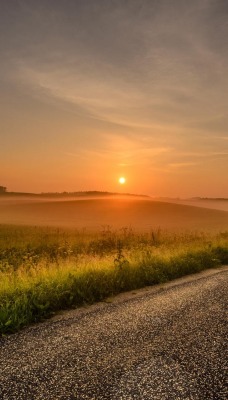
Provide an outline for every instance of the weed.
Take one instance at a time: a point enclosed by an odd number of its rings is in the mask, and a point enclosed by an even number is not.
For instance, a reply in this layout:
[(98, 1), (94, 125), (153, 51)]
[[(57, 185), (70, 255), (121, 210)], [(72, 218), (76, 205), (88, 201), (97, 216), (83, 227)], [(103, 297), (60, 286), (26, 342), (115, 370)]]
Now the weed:
[(117, 251), (116, 258), (114, 260), (114, 265), (119, 268), (121, 269), (125, 267), (130, 264), (126, 258), (123, 253), (123, 245), (120, 239), (119, 241), (118, 239), (117, 244)]

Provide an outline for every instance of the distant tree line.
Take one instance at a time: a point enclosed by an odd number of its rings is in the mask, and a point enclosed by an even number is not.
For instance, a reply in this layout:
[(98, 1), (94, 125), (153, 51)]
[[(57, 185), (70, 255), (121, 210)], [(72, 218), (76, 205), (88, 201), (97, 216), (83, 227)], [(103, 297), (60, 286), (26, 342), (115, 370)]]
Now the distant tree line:
[(7, 188), (3, 186), (0, 186), (0, 193), (5, 193), (7, 190)]
[(122, 195), (126, 196), (143, 197), (150, 197), (146, 195), (141, 195), (126, 193), (121, 193), (102, 191), (97, 191), (93, 190), (95, 191), (87, 191), (67, 192), (68, 191), (60, 192), (43, 192), (39, 195), (44, 196), (68, 196), (72, 197), (73, 196), (77, 197), (84, 196), (111, 196), (109, 195), (115, 196)]

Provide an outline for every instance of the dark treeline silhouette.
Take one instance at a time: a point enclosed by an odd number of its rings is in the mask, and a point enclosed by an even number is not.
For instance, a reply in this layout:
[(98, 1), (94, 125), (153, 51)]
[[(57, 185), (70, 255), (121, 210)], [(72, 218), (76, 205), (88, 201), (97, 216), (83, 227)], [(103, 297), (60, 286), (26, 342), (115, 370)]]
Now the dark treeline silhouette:
[(6, 194), (12, 196), (23, 196), (44, 197), (92, 197), (119, 196), (129, 196), (138, 197), (149, 198), (150, 196), (140, 194), (122, 193), (111, 192), (103, 191), (86, 191), (66, 192), (68, 191), (60, 192), (45, 192), (39, 193), (17, 192), (7, 192), (5, 187), (1, 186), (0, 187), (0, 194)]
[(66, 196), (73, 197), (96, 196), (125, 196), (144, 197), (148, 197), (150, 196), (140, 194), (122, 193), (113, 192), (103, 191), (98, 191), (95, 190), (91, 191), (83, 191), (69, 192), (63, 191), (65, 192), (43, 192), (39, 195), (44, 196)]

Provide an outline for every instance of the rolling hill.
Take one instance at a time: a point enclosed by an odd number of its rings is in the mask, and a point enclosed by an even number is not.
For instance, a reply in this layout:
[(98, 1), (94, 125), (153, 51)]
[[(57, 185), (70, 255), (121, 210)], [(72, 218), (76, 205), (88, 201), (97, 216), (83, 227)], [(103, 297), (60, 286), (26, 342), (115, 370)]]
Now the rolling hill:
[(147, 230), (161, 227), (159, 228), (170, 230), (211, 230), (215, 231), (228, 229), (228, 212), (224, 211), (173, 203), (154, 201), (146, 198), (128, 197), (119, 197), (95, 198), (87, 197), (75, 199), (61, 199), (31, 197), (27, 196), (20, 198), (14, 197), (9, 200), (0, 198), (0, 224), (13, 224), (53, 226), (76, 228), (86, 228), (90, 230), (100, 229), (107, 224), (114, 228), (129, 226), (138, 230)]

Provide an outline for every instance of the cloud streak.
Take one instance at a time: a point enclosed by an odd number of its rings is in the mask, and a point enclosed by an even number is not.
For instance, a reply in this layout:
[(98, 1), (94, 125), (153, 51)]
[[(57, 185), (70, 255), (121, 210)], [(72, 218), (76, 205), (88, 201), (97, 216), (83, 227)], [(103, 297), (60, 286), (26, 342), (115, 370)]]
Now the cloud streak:
[[(53, 97), (83, 108), (90, 116), (117, 124), (138, 127), (148, 128), (159, 125), (166, 126), (198, 126), (202, 123), (210, 125), (210, 120), (226, 113), (224, 88), (228, 89), (228, 83), (224, 58), (228, 55), (218, 52), (215, 44), (219, 42), (221, 32), (212, 24), (209, 31), (206, 19), (222, 22), (224, 16), (219, 13), (216, 19), (213, 14), (216, 10), (215, 2), (202, 3), (193, 1), (190, 7), (181, 2), (176, 2), (176, 7), (167, 2), (161, 1), (160, 7), (154, 2), (142, 1), (138, 17), (134, 14), (138, 9), (137, 2), (132, 1), (126, 7), (118, 5), (114, 2), (112, 6), (105, 7), (103, 2), (89, 9), (80, 3), (78, 21), (78, 27), (71, 25), (62, 37), (56, 32), (56, 39), (51, 31), (56, 31), (56, 25), (60, 24), (61, 7), (60, 2), (48, 26), (46, 13), (43, 24), (45, 29), (49, 31), (47, 42), (43, 42), (34, 55), (32, 51), (17, 62), (17, 68), (12, 73), (20, 82), (31, 87), (36, 94)], [(90, 24), (88, 31), (84, 30), (79, 20), (81, 14)], [(44, 10), (38, 6), (35, 19), (41, 23)], [(102, 3), (102, 13), (99, 17), (100, 28), (92, 20), (94, 14), (98, 15)], [(214, 32), (216, 40), (211, 43), (208, 39)], [(181, 18), (175, 18), (177, 10)], [(65, 14), (66, 20), (70, 16)], [(27, 47), (32, 50), (28, 42)], [(103, 25), (106, 30), (102, 32)]]

